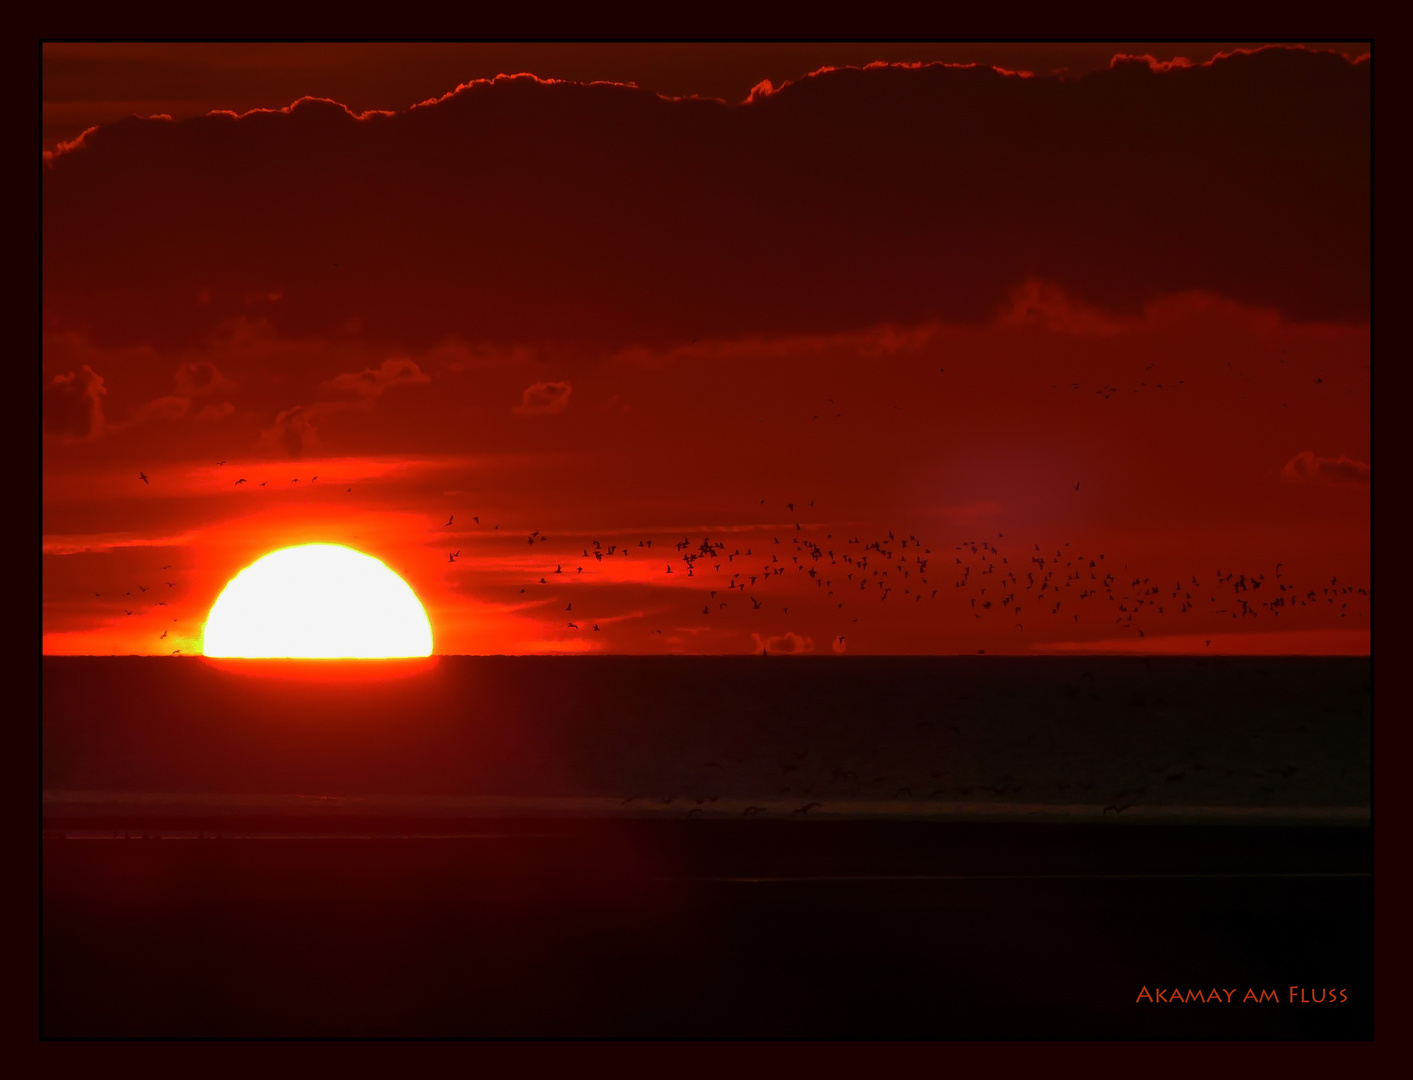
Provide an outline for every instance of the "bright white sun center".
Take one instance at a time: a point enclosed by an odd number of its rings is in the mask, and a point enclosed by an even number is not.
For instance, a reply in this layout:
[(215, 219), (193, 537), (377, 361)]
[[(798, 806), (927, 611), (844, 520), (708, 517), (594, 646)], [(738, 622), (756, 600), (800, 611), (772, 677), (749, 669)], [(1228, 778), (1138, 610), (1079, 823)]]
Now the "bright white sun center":
[(206, 656), (257, 658), (373, 658), (430, 656), (432, 649), (431, 629), (424, 610), (409, 585), (380, 561), (340, 545), (313, 544), (276, 551), (251, 564), (228, 584), (212, 607), (205, 626), (203, 650)]

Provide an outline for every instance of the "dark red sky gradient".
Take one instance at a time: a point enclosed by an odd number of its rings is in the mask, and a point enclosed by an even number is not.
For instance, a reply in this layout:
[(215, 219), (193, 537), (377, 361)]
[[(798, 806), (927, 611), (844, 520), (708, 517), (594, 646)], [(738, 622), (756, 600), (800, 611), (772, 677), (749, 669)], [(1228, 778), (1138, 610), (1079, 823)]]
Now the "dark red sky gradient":
[[(1119, 46), (243, 46), (46, 46), (44, 200), (45, 652), (193, 652), (206, 611), (233, 573), (273, 548), (315, 540), (350, 543), (403, 573), (429, 608), (438, 652), (699, 652), (1368, 651), (1370, 66), (1365, 48), (1145, 51), (1176, 64), (1109, 59)], [(906, 59), (980, 65), (819, 67)]]

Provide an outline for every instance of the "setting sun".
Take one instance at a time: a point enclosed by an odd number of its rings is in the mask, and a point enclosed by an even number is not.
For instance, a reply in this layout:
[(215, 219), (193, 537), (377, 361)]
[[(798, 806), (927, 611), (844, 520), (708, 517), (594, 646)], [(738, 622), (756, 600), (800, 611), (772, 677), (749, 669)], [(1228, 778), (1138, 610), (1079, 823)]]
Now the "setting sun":
[(409, 585), (377, 559), (338, 545), (313, 544), (281, 550), (267, 555), (242, 571), (226, 586), (212, 608), (205, 626), (203, 652), (210, 657), (276, 658), (380, 658), (430, 656), (432, 651), (431, 629), (423, 607)]
[(1373, 41), (715, 41), (149, 40), (40, 40), (38, 206), (40, 541), (40, 1039), (1372, 1040), (1377, 1002), (1373, 816), (1372, 523)]

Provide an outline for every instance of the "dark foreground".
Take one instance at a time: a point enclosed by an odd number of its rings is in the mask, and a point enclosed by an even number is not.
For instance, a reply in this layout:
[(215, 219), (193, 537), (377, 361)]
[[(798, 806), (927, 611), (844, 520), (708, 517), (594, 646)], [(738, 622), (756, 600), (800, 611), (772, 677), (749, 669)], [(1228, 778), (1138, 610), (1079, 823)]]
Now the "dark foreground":
[[(344, 835), (329, 821), (321, 837), (254, 838), (226, 818), (221, 839), (175, 838), (212, 823), (135, 818), (102, 822), (120, 838), (79, 837), (80, 822), (49, 821), (43, 854), (43, 1033), (47, 1036), (540, 1036), (619, 1037), (1372, 1039), (1372, 833), (1367, 828), (1226, 826), (980, 824), (787, 820), (397, 822), (387, 836)], [(1235, 991), (1228, 1001), (1137, 1001), (1142, 991)], [(1273, 990), (1277, 1001), (1241, 1001)]]

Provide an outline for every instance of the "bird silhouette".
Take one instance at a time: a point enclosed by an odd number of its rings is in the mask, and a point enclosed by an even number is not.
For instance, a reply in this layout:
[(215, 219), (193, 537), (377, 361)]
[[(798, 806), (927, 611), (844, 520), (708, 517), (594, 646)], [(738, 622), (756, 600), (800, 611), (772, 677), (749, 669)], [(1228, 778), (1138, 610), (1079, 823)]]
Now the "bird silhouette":
[(139, 472), (139, 479), (145, 484), (150, 484), (149, 478), (143, 472)]
[(248, 482), (245, 478), (241, 478), (234, 482), (234, 486), (237, 486)]
[(442, 526), (443, 528), (450, 527), (453, 523), (454, 519), (454, 515), (450, 515), (447, 522)]

